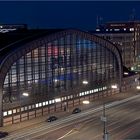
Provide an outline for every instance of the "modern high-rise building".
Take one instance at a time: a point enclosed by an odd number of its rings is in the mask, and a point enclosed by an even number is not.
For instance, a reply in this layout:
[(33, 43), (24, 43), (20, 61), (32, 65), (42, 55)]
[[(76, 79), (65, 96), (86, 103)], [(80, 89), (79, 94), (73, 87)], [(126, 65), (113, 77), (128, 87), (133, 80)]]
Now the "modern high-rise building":
[(140, 70), (140, 21), (129, 21), (127, 22), (110, 22), (100, 26), (96, 28), (96, 32), (93, 32), (96, 34), (106, 39), (107, 39), (117, 46), (121, 53), (123, 62), (123, 65), (127, 67), (127, 68), (131, 68), (133, 70)]

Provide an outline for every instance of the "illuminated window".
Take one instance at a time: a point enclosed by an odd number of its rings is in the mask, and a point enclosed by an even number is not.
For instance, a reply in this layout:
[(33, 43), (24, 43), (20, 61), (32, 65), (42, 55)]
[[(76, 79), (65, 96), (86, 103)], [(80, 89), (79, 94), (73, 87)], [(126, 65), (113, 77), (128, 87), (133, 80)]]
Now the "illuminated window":
[(103, 89), (101, 88), (97, 89), (100, 91)]
[(55, 100), (56, 104), (57, 102), (61, 102), (61, 98), (56, 98)]
[(30, 109), (31, 109), (31, 105), (27, 108)]
[(120, 31), (120, 29), (114, 29), (114, 31)]
[(100, 29), (96, 29), (96, 31), (100, 31)]
[(11, 115), (12, 114), (12, 110), (9, 110), (8, 113), (8, 115)]
[(46, 105), (48, 105), (48, 101), (46, 101)]
[(36, 105), (32, 105), (32, 108), (36, 107), (34, 106)]
[(13, 109), (13, 113), (16, 113), (16, 109)]
[(43, 106), (47, 105), (45, 104), (47, 103), (43, 102)]
[(39, 103), (39, 107), (43, 106), (42, 105), (42, 103)]
[(7, 112), (3, 112), (3, 116), (7, 116), (8, 115)]
[(20, 108), (18, 108), (17, 111), (17, 113), (20, 112)]
[(134, 31), (134, 28), (130, 28), (130, 31)]
[(26, 111), (28, 109), (26, 105), (24, 108)]
[(21, 112), (24, 111), (24, 107), (22, 107), (21, 110)]
[(98, 92), (98, 89), (94, 89), (94, 92)]
[(36, 104), (36, 108), (40, 107), (38, 106), (40, 105)]

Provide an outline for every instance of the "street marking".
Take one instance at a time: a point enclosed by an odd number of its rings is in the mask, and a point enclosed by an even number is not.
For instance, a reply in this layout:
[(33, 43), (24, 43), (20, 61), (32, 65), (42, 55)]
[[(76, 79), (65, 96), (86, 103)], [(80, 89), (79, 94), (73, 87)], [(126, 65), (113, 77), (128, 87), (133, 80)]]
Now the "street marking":
[(73, 131), (73, 129), (71, 130), (67, 133), (61, 137), (56, 140), (58, 140), (62, 139), (68, 135)]

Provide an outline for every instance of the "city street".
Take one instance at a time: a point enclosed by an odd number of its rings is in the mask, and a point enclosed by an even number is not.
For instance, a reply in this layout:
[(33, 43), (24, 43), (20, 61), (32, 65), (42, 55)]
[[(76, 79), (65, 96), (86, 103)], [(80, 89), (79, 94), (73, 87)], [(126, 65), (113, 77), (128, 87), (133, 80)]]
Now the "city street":
[[(114, 107), (112, 107), (106, 110), (107, 120), (108, 118), (107, 126), (107, 130), (109, 134), (109, 139), (112, 140), (122, 140), (127, 139), (133, 136), (134, 139), (135, 135), (139, 134), (140, 122), (140, 115), (139, 117), (140, 111), (139, 112), (140, 106), (140, 99), (136, 99), (138, 98), (135, 99), (130, 101), (123, 104), (118, 105)], [(101, 114), (102, 116), (102, 111), (100, 111), (89, 116), (85, 116), (86, 120), (82, 121), (77, 120), (72, 123), (74, 124), (69, 126), (69, 132), (67, 127), (49, 134), (48, 136), (48, 134), (41, 137), (37, 137), (36, 139), (45, 139), (49, 140), (50, 138), (53, 140), (57, 138), (57, 140), (61, 140), (59, 139), (66, 140), (90, 140), (92, 139), (97, 140), (101, 140), (103, 136), (103, 124), (100, 119)], [(60, 133), (61, 135), (63, 130), (63, 134), (60, 138)], [(140, 137), (137, 137), (137, 139), (139, 138), (140, 140)], [(59, 137), (58, 135), (59, 133)]]
[[(9, 140), (13, 139), (16, 140), (29, 139), (36, 140), (34, 139), (55, 140), (86, 140), (84, 139), (89, 140), (93, 139), (96, 140), (101, 140), (103, 136), (103, 123), (101, 120), (101, 116), (103, 116), (103, 106), (101, 101), (100, 104), (93, 108), (89, 108), (88, 110), (82, 110), (82, 112), (77, 114), (72, 114), (69, 112), (68, 116), (62, 117), (62, 116), (56, 121), (50, 123), (45, 121), (34, 126), (35, 125), (25, 128), (27, 129), (22, 129), (15, 132), (15, 131), (10, 133), (10, 135), (5, 139)], [(140, 119), (139, 115), (140, 113), (139, 108), (140, 110), (140, 95), (135, 95), (135, 96), (124, 99), (119, 98), (116, 101), (111, 101), (111, 99), (113, 100), (113, 96), (110, 98), (110, 103), (105, 99), (102, 101), (106, 102), (106, 107), (105, 111), (107, 119), (107, 123), (106, 128), (109, 134), (109, 139), (114, 140), (119, 140), (137, 136), (138, 137), (139, 132), (140, 122), (139, 124)]]

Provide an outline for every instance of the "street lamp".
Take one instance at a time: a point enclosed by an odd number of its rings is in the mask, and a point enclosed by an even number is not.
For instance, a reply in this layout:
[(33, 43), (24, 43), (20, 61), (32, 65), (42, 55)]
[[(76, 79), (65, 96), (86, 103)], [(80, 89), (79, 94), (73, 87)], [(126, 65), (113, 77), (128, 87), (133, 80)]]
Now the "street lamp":
[(29, 95), (29, 93), (25, 92), (23, 92), (22, 95), (28, 97)]
[(91, 103), (87, 100), (84, 100), (83, 103), (84, 104), (88, 104)]
[(106, 122), (107, 124), (107, 119), (105, 111), (105, 104), (103, 104), (103, 116), (101, 116), (101, 122), (102, 120), (104, 124), (103, 129), (103, 140), (108, 140), (108, 134), (106, 124), (107, 126)]
[(113, 89), (117, 89), (117, 85), (115, 84), (116, 85), (112, 85), (111, 88)]
[(136, 88), (139, 90), (140, 88), (139, 84)]
[(82, 83), (85, 85), (89, 84), (88, 83), (88, 81), (84, 80)]

